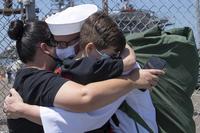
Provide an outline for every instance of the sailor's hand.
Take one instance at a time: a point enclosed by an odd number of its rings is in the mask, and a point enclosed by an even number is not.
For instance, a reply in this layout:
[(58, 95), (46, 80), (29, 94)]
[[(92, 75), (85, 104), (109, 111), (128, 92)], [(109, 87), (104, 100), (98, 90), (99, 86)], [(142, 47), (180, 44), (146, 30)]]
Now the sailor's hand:
[(21, 105), (24, 104), (22, 99), (21, 97), (15, 89), (10, 89), (10, 94), (5, 98), (4, 103), (3, 111), (6, 115), (8, 119), (16, 119), (22, 117), (20, 113), (19, 113)]

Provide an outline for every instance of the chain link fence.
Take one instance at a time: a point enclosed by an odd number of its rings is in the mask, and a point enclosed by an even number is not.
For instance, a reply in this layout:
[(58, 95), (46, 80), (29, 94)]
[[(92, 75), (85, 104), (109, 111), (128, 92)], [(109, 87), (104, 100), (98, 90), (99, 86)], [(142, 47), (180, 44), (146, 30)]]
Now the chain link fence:
[[(200, 24), (200, 17), (199, 0), (101, 0), (103, 1), (97, 0), (43, 0), (1, 0), (0, 3), (0, 133), (8, 132), (7, 130), (5, 118), (6, 118), (2, 110), (3, 100), (8, 93), (8, 91), (11, 87), (17, 70), (21, 66), (21, 62), (18, 60), (15, 49), (15, 44), (7, 35), (7, 31), (9, 23), (13, 20), (18, 19), (29, 21), (35, 17), (34, 12), (35, 12), (37, 18), (41, 20), (53, 13), (55, 13), (70, 6), (86, 3), (90, 3), (95, 4), (113, 17), (123, 31), (126, 33), (140, 32), (150, 28), (157, 24), (161, 26), (166, 29), (177, 27), (181, 27), (186, 26), (190, 27), (194, 30), (195, 36), (197, 43), (197, 47), (199, 48), (199, 35), (198, 35), (200, 26), (197, 25)], [(195, 111), (194, 115), (194, 119), (196, 123), (197, 132), (200, 132), (200, 91), (198, 88), (194, 93), (192, 97), (194, 105)]]

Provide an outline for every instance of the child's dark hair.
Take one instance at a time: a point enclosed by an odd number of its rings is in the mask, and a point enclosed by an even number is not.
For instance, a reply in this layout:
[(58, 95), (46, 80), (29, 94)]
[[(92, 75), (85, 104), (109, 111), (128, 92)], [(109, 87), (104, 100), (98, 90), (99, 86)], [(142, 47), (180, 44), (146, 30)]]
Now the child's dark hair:
[(18, 55), (20, 59), (23, 63), (26, 63), (30, 61), (33, 61), (34, 56), (36, 52), (37, 44), (44, 42), (44, 43), (48, 43), (52, 36), (47, 24), (43, 21), (36, 21), (25, 24), (20, 20), (16, 20), (11, 22), (8, 31), (8, 35), (11, 39), (16, 40), (16, 47)]
[(126, 42), (125, 38), (121, 30), (119, 29), (117, 24), (113, 21), (111, 17), (100, 11), (93, 14), (88, 18), (87, 18), (82, 27), (80, 33), (80, 47), (82, 50), (85, 46), (87, 44), (91, 42), (94, 43), (94, 44), (98, 50), (102, 50), (112, 46), (113, 47), (114, 47), (116, 52), (121, 51), (125, 48)]

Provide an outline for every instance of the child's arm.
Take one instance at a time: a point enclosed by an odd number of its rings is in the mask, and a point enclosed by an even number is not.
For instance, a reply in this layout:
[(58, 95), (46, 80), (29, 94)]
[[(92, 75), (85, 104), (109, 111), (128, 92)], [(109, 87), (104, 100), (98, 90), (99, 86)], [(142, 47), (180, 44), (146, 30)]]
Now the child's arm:
[(120, 58), (108, 58), (101, 60), (96, 60), (91, 58), (85, 57), (81, 59), (77, 60), (74, 60), (70, 58), (65, 59), (63, 63), (61, 74), (62, 76), (70, 79), (79, 83), (83, 84), (92, 83), (90, 82), (100, 81), (112, 78), (117, 77), (121, 75), (123, 71), (126, 72), (130, 70), (132, 70), (133, 66), (136, 62), (136, 59), (135, 54), (132, 48), (127, 44), (121, 56), (122, 56), (123, 60)]
[(133, 66), (136, 62), (136, 56), (134, 51), (133, 48), (131, 48), (127, 43), (126, 46), (121, 55), (121, 56), (123, 59), (124, 66), (123, 71), (126, 72), (132, 70)]
[(63, 63), (64, 64), (61, 69), (62, 69), (61, 76), (65, 77), (82, 84), (86, 84), (92, 82), (104, 80), (120, 76), (122, 74), (123, 70), (123, 62), (121, 58), (109, 58), (101, 60), (97, 60), (90, 58), (86, 57), (79, 60), (66, 59)]

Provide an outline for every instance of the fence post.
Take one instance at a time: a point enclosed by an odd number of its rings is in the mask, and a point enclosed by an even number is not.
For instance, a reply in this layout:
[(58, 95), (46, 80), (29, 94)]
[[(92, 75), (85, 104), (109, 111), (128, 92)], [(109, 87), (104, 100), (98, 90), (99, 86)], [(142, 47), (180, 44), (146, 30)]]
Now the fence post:
[(102, 0), (103, 9), (104, 13), (106, 13), (108, 16), (108, 0)]
[(26, 14), (26, 20), (27, 22), (34, 21), (36, 19), (35, 8), (35, 0), (23, 0), (23, 5), (25, 6)]
[(69, 5), (70, 7), (74, 6), (74, 0), (69, 0)]
[(199, 39), (200, 35), (200, 0), (196, 0), (196, 5), (195, 3), (196, 7), (196, 20), (197, 26), (196, 24), (197, 28), (197, 48), (200, 49), (200, 37)]

